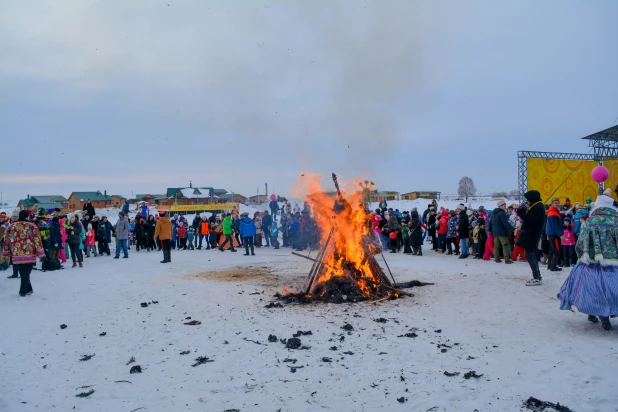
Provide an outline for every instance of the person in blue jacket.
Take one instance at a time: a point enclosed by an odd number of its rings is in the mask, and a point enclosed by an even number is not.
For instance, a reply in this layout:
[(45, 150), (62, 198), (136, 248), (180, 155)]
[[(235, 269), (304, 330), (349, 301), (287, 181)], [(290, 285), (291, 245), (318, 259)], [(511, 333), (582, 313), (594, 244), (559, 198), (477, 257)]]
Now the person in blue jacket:
[(249, 250), (251, 250), (251, 255), (255, 255), (254, 251), (254, 247), (253, 240), (256, 233), (256, 229), (255, 222), (248, 215), (250, 214), (246, 212), (242, 214), (243, 218), (241, 219), (240, 226), (240, 235), (242, 236), (245, 247), (246, 253), (243, 255), (248, 256), (249, 254)]
[(582, 208), (577, 211), (574, 216), (573, 222), (574, 226), (574, 233), (577, 239), (579, 235), (581, 227), (581, 218), (589, 215), (589, 210), (585, 208)]
[(149, 214), (149, 209), (148, 205), (144, 202), (143, 201), (140, 207), (140, 213), (144, 219), (147, 219), (150, 213)]
[(549, 262), (548, 269), (551, 271), (560, 271), (563, 269), (558, 266), (560, 259), (561, 244), (560, 239), (564, 232), (563, 221), (560, 212), (560, 202), (558, 198), (554, 198), (547, 213), (546, 232), (549, 244)]

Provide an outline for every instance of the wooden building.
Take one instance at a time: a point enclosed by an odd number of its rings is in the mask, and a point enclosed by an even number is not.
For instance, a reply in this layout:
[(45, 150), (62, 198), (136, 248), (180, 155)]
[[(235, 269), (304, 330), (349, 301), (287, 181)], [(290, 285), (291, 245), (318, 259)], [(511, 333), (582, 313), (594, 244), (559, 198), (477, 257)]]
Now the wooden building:
[(401, 197), (402, 200), (415, 200), (417, 199), (440, 200), (441, 192), (427, 191), (414, 191), (416, 192), (411, 192), (402, 194)]

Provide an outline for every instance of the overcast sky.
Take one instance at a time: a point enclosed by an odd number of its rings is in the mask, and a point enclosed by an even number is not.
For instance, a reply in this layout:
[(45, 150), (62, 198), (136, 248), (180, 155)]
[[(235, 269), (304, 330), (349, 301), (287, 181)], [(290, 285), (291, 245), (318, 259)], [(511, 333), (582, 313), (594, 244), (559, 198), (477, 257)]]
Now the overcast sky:
[(51, 0), (45, 1), (1, 0), (0, 5), (0, 132), (1, 136), (0, 187), (5, 199), (19, 199), (29, 194), (68, 194), (75, 190), (106, 190), (110, 193), (162, 193), (166, 187), (193, 185), (222, 188), (249, 196), (268, 183), (270, 192), (288, 194), (304, 169), (328, 175), (336, 171), (343, 180), (355, 177), (371, 178), (381, 190), (435, 190), (455, 194), (459, 178), (468, 174), (482, 193), (517, 188), (517, 150), (588, 152), (587, 144), (578, 138), (611, 126), (618, 115), (618, 0), (541, 0), (517, 1), (308, 0), (218, 1), (196, 0)]

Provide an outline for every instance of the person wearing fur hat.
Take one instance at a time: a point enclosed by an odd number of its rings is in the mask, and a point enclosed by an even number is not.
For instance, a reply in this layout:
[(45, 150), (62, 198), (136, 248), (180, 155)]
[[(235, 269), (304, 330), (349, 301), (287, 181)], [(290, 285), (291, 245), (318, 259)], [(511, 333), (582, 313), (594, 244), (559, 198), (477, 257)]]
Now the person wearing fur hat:
[(11, 259), (13, 265), (17, 265), (21, 281), (19, 295), (23, 297), (33, 293), (33, 289), (30, 280), (30, 274), (36, 262), (37, 258), (43, 258), (45, 254), (37, 226), (27, 221), (28, 215), (27, 211), (23, 210), (18, 213), (18, 221), (10, 225), (5, 232), (5, 239), (3, 249), (3, 257)]
[(558, 295), (561, 310), (569, 310), (575, 305), (580, 312), (588, 314), (588, 320), (597, 324), (600, 318), (603, 329), (610, 330), (611, 326), (609, 318), (618, 316), (618, 210), (615, 206), (612, 198), (604, 194), (598, 196), (590, 215), (580, 230), (580, 235), (575, 248), (579, 260), (563, 284)]
[(524, 196), (528, 205), (523, 205), (518, 208), (517, 213), (522, 222), (518, 238), (516, 245), (523, 247), (525, 258), (529, 265), (533, 275), (533, 279), (529, 280), (525, 285), (532, 286), (542, 285), (542, 279), (536, 254), (541, 236), (544, 231), (546, 223), (546, 216), (545, 207), (542, 202), (540, 193), (535, 190), (527, 192)]

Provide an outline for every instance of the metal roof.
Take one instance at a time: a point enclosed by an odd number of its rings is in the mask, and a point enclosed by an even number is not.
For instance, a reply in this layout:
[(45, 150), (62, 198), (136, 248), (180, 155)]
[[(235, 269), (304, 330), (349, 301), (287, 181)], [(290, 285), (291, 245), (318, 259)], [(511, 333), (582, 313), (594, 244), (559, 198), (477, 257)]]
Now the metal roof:
[(618, 142), (618, 125), (616, 125), (604, 130), (595, 133), (588, 136), (581, 138), (588, 140), (600, 140), (613, 141)]

